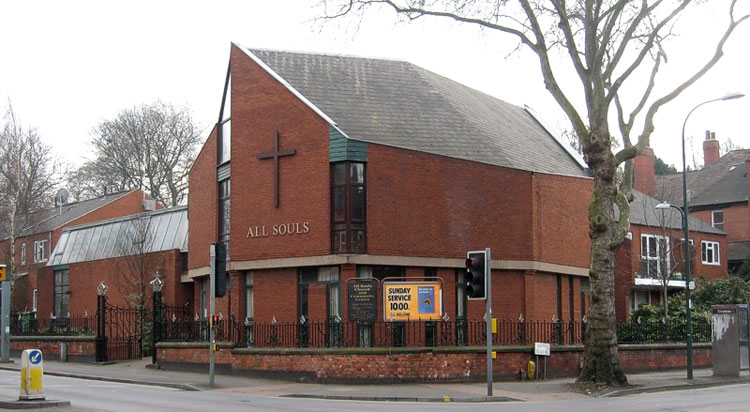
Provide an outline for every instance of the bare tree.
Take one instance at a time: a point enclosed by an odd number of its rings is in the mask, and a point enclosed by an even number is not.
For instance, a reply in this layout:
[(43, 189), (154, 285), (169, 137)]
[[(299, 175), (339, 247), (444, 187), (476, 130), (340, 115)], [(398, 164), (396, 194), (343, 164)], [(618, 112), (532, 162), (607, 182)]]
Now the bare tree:
[(163, 272), (165, 263), (163, 258), (152, 252), (154, 231), (149, 228), (150, 220), (149, 216), (145, 214), (122, 223), (124, 226), (120, 231), (118, 242), (119, 253), (124, 261), (125, 265), (120, 276), (118, 275), (119, 289), (131, 307), (140, 308), (145, 308), (148, 298), (150, 289), (149, 282), (153, 279), (155, 274)]
[(721, 156), (725, 155), (734, 150), (740, 150), (744, 148), (740, 145), (732, 141), (732, 139), (728, 137), (721, 145)]
[[(614, 303), (614, 274), (615, 254), (628, 231), (632, 195), (633, 157), (647, 145), (654, 130), (654, 117), (661, 107), (675, 98), (714, 66), (722, 56), (724, 45), (737, 26), (750, 15), (735, 16), (736, 0), (731, 0), (728, 12), (729, 22), (712, 55), (691, 75), (682, 80), (675, 88), (657, 99), (652, 95), (659, 71), (666, 58), (666, 39), (671, 36), (675, 22), (687, 7), (702, 2), (691, 0), (441, 0), (320, 0), (324, 21), (352, 15), (362, 18), (371, 9), (388, 8), (407, 20), (429, 17), (442, 18), (499, 32), (515, 38), (521, 46), (535, 53), (547, 89), (565, 113), (580, 143), (584, 157), (594, 177), (593, 197), (589, 207), (591, 250), (590, 276), (592, 297), (586, 341), (584, 366), (579, 381), (623, 385), (627, 379), (618, 361)], [(557, 81), (569, 65), (552, 63), (557, 51), (562, 51), (577, 77), (577, 86), (567, 89)], [(613, 150), (612, 141), (614, 132), (619, 134), (623, 149)], [(616, 171), (621, 164), (626, 165), (623, 179), (618, 181)], [(611, 115), (617, 118), (616, 130), (609, 126)], [(638, 96), (630, 107), (625, 94)], [(581, 95), (585, 104), (576, 106), (574, 100)], [(634, 72), (648, 72), (645, 82)], [(620, 208), (620, 220), (615, 217), (615, 204)], [(643, 124), (636, 129), (636, 118)]]
[(114, 119), (101, 122), (93, 131), (92, 145), (95, 155), (95, 159), (86, 163), (74, 174), (69, 177), (74, 194), (81, 197), (92, 197), (103, 194), (104, 188), (115, 190), (143, 189), (154, 199), (168, 206), (175, 206), (185, 202), (188, 190), (187, 183), (188, 172), (195, 158), (200, 141), (200, 131), (193, 121), (190, 112), (187, 108), (179, 108), (159, 102), (121, 111)]
[[(643, 196), (643, 201), (645, 225), (651, 229), (645, 238), (641, 240), (641, 261), (640, 276), (657, 280), (659, 285), (663, 312), (663, 321), (665, 325), (669, 324), (668, 302), (670, 282), (674, 280), (677, 274), (684, 275), (685, 262), (683, 237), (679, 230), (681, 226), (681, 213), (675, 209), (661, 210), (654, 209), (657, 203), (655, 199)], [(691, 257), (695, 255), (691, 245)], [(654, 215), (649, 214), (653, 211)]]
[(0, 224), (9, 244), (8, 260), (9, 276), (11, 283), (11, 292), (13, 289), (16, 271), (15, 260), (17, 238), (28, 229), (38, 222), (36, 212), (49, 205), (53, 190), (58, 184), (60, 179), (54, 170), (54, 162), (51, 147), (44, 143), (35, 129), (23, 127), (9, 103), (0, 135), (0, 196), (3, 200), (0, 204)]

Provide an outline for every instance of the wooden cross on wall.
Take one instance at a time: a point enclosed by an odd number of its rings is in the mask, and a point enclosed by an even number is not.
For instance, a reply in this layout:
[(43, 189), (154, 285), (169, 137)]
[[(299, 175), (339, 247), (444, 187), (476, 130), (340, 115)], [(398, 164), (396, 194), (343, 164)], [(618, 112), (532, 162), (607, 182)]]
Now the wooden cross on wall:
[(279, 158), (283, 156), (290, 156), (295, 154), (297, 150), (293, 149), (279, 150), (279, 133), (276, 129), (274, 136), (274, 147), (272, 152), (262, 153), (256, 156), (260, 160), (273, 158), (274, 162), (274, 205), (277, 209), (279, 206)]

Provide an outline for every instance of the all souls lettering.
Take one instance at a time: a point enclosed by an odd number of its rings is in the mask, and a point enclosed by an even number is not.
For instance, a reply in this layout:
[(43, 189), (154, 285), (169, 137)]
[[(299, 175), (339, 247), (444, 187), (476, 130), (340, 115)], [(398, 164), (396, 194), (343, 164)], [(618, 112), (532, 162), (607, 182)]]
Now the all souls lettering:
[(304, 222), (296, 222), (281, 224), (275, 224), (270, 227), (270, 231), (265, 225), (259, 226), (253, 226), (249, 227), (246, 237), (251, 238), (274, 236), (280, 236), (300, 234), (307, 234), (310, 230), (310, 223), (306, 221)]

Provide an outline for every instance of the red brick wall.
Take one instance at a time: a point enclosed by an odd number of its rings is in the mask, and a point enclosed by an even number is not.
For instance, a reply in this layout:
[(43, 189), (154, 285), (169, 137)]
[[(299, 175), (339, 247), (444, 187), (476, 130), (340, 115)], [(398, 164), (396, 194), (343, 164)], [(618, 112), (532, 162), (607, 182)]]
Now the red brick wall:
[[(134, 265), (138, 265), (136, 259), (147, 259), (148, 276), (146, 282), (153, 280), (152, 274), (158, 270), (165, 283), (163, 290), (163, 302), (172, 305), (182, 305), (190, 295), (190, 285), (180, 283), (179, 260), (179, 251), (171, 251), (148, 254), (141, 258), (135, 257), (124, 257), (70, 264), (69, 268), (70, 278), (70, 292), (69, 309), (72, 316), (84, 315), (86, 312), (91, 315), (96, 313), (97, 303), (97, 285), (103, 280), (108, 287), (107, 301), (114, 305), (128, 305), (125, 295), (138, 293), (132, 282), (125, 279), (133, 279), (134, 273)], [(53, 279), (51, 267), (47, 269), (43, 277), (44, 285), (40, 287), (39, 298), (39, 313), (41, 317), (48, 317), (52, 311), (53, 297), (52, 293)], [(147, 284), (146, 295), (149, 303), (152, 295), (152, 288)]]
[[(233, 48), (231, 64), (233, 88), (232, 97), (232, 210), (239, 213), (232, 213), (230, 254), (233, 261), (280, 257), (330, 254), (329, 143), (329, 125), (283, 86), (238, 49)], [(279, 159), (279, 176), (280, 204), (278, 208), (273, 205), (274, 165), (271, 159), (261, 160), (256, 157), (260, 154), (273, 151), (275, 134), (279, 130), (279, 150), (294, 149), (296, 154)], [(273, 225), (309, 222), (309, 233), (273, 236)], [(248, 237), (248, 228), (266, 226), (267, 237)]]
[[(383, 350), (371, 349), (320, 353), (313, 350), (299, 350), (283, 351), (242, 349), (236, 350), (225, 348), (218, 352), (216, 362), (234, 371), (250, 371), (254, 373), (271, 373), (292, 378), (305, 378), (323, 381), (376, 382), (461, 380), (475, 380), (486, 376), (485, 352), (481, 347), (471, 352), (463, 350), (453, 352), (449, 349), (416, 351)], [(681, 368), (685, 366), (685, 348), (677, 345), (668, 346), (650, 345), (628, 345), (619, 348), (620, 363), (627, 372)], [(533, 348), (497, 348), (498, 356), (493, 362), (493, 375), (499, 378), (512, 379), (518, 377), (518, 370), (525, 369), (529, 360), (534, 360)], [(203, 348), (184, 348), (162, 343), (157, 346), (159, 363), (166, 368), (176, 365), (194, 364), (201, 365), (208, 363), (208, 351)], [(569, 347), (554, 350), (547, 361), (547, 377), (568, 376), (577, 376), (583, 355), (582, 347)], [(694, 367), (709, 367), (712, 363), (711, 346), (694, 347)]]
[[(88, 213), (66, 224), (64, 227), (80, 225), (97, 221), (119, 217), (132, 215), (144, 212), (142, 201), (144, 198), (144, 193), (139, 190), (134, 190)], [(147, 194), (145, 199), (152, 199)]]
[[(209, 266), (210, 245), (217, 241), (217, 210), (218, 192), (216, 170), (217, 130), (214, 128), (196, 159), (189, 173), (190, 194), (188, 200), (189, 240), (189, 251), (188, 268), (193, 269)], [(233, 204), (232, 210), (237, 210)]]
[(261, 323), (270, 323), (274, 316), (278, 322), (296, 322), (298, 318), (297, 297), (297, 286), (298, 280), (296, 267), (284, 269), (259, 271), (254, 271), (254, 303), (255, 321)]
[(60, 352), (60, 344), (65, 343), (68, 345), (67, 350), (68, 360), (72, 360), (89, 361), (95, 357), (95, 338), (93, 337), (81, 339), (74, 337), (69, 339), (56, 337), (52, 339), (48, 339), (40, 338), (36, 340), (25, 337), (19, 338), (11, 337), (10, 346), (10, 350), (14, 352), (21, 352), (26, 349), (38, 349), (42, 351), (44, 357), (48, 360), (59, 360)]
[[(750, 208), (747, 203), (737, 203), (726, 207), (714, 209), (715, 210), (723, 210), (724, 214), (724, 230), (727, 234), (727, 242), (750, 241)], [(702, 220), (710, 225), (712, 222), (712, 210), (701, 210), (701, 211), (690, 212), (690, 216)]]
[[(588, 211), (592, 190), (592, 180), (541, 174), (533, 174), (536, 217), (534, 236), (537, 251), (535, 258), (540, 261), (578, 267), (588, 267), (590, 262), (590, 240), (588, 234)], [(493, 258), (495, 253), (493, 249)]]

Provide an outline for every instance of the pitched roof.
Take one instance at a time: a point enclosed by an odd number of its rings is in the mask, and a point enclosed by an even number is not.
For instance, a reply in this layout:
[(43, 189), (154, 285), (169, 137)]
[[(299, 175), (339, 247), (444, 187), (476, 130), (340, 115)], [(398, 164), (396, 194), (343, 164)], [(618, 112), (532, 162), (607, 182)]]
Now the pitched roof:
[(728, 260), (731, 261), (744, 260), (750, 258), (750, 242), (734, 242), (728, 244)]
[[(47, 209), (30, 214), (27, 216), (20, 216), (16, 218), (16, 226), (24, 228), (19, 236), (27, 236), (52, 231), (80, 217), (132, 192), (133, 191), (126, 191), (106, 195), (92, 199), (81, 201)], [(0, 239), (4, 239), (9, 236), (5, 227), (0, 230)]]
[[(687, 175), (688, 197), (692, 207), (693, 200), (701, 197), (703, 193), (710, 189), (728, 174), (737, 169), (738, 165), (743, 164), (740, 168), (745, 169), (744, 163), (750, 159), (750, 149), (732, 150), (723, 156), (715, 163), (695, 171), (689, 171)], [(673, 204), (683, 204), (682, 189), (682, 173), (669, 175), (656, 176), (655, 189), (656, 197)], [(711, 190), (713, 193), (709, 197), (721, 198), (734, 197), (733, 192), (742, 189), (747, 196), (747, 185), (743, 184), (744, 189), (734, 186), (723, 185), (720, 193), (718, 190)], [(708, 201), (707, 197), (702, 202)]]
[(178, 249), (187, 252), (188, 226), (186, 205), (167, 209), (163, 209), (145, 213), (83, 225), (65, 228), (55, 248), (52, 252), (47, 266), (54, 266), (103, 259)]
[(426, 152), (456, 158), (467, 159), (500, 166), (537, 172), (573, 176), (587, 176), (586, 171), (562, 145), (568, 144), (555, 138), (528, 112), (522, 108), (505, 102), (407, 62), (367, 58), (248, 49), (242, 48), (244, 52), (350, 139)]
[[(654, 207), (662, 202), (637, 190), (633, 190), (634, 198), (630, 205), (631, 211), (631, 224), (654, 227), (663, 227), (680, 230), (682, 229), (682, 222), (681, 213), (677, 210), (671, 208), (667, 210), (659, 210)], [(690, 231), (717, 234), (724, 234), (724, 232), (715, 228), (711, 225), (693, 217), (689, 217), (688, 226)], [(619, 209), (617, 213), (619, 216)]]
[(740, 163), (732, 166), (721, 178), (701, 192), (689, 199), (689, 207), (694, 207), (741, 202), (747, 202), (748, 198), (747, 183), (746, 167), (744, 163)]

